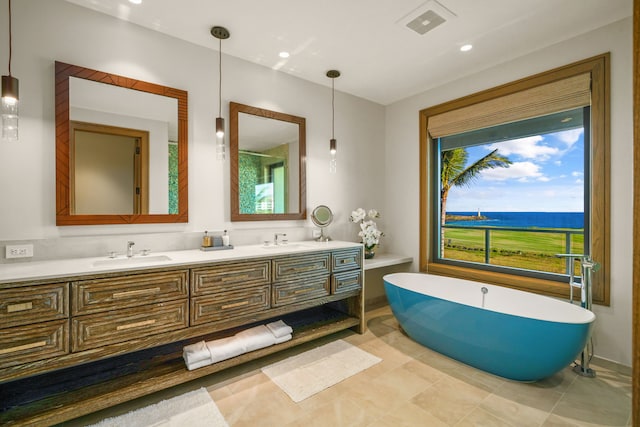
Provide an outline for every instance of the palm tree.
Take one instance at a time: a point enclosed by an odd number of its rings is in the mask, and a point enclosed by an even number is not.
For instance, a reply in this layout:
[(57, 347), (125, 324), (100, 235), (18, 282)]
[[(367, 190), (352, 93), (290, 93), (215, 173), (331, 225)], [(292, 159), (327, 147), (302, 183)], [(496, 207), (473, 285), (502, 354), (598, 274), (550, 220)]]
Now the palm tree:
[[(479, 176), (480, 172), (486, 169), (491, 169), (499, 167), (508, 167), (512, 162), (507, 158), (499, 154), (497, 149), (468, 166), (466, 166), (468, 157), (468, 151), (464, 148), (458, 148), (441, 152), (441, 226), (445, 226), (446, 216), (446, 204), (449, 190), (455, 186), (468, 186)], [(441, 229), (441, 256), (444, 257), (444, 229)]]

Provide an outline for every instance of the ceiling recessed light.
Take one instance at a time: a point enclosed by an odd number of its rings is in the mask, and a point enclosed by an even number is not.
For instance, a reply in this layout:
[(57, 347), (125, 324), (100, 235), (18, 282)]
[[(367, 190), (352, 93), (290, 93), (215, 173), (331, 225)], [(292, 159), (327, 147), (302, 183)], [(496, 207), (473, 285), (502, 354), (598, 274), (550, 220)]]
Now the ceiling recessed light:
[(279, 53), (279, 57), (282, 58), (288, 58), (290, 56), (289, 52), (283, 51)]
[(142, 0), (129, 0), (130, 3), (135, 4), (137, 5), (142, 3)]
[(465, 44), (460, 47), (460, 51), (462, 52), (466, 52), (471, 50), (474, 47), (470, 44)]

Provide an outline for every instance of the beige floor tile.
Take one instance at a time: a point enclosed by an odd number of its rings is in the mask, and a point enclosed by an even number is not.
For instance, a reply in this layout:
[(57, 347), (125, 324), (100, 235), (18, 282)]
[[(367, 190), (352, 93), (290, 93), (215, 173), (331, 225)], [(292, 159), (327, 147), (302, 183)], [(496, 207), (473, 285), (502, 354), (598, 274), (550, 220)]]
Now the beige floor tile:
[(429, 388), (412, 399), (411, 402), (419, 406), (423, 409), (449, 425), (454, 425), (473, 411), (489, 394), (489, 392), (454, 378), (448, 377), (436, 383)]
[(529, 406), (523, 403), (519, 403), (517, 397), (507, 398), (495, 394), (491, 394), (480, 404), (480, 408), (498, 418), (519, 427), (538, 427), (548, 418), (549, 410), (540, 409), (534, 406)]
[(454, 426), (457, 427), (517, 427), (521, 425), (520, 423), (510, 423), (495, 416), (479, 407), (475, 409), (461, 421)]
[(418, 406), (411, 403), (404, 403), (367, 426), (368, 427), (414, 427), (418, 426), (441, 427), (447, 427), (448, 425), (431, 414), (425, 411)]
[(597, 425), (614, 425), (623, 426), (627, 424), (630, 413), (631, 401), (627, 388), (618, 385), (612, 386), (610, 381), (598, 377), (594, 378), (587, 378), (578, 376), (568, 389), (552, 412), (553, 414), (580, 422), (588, 422)]

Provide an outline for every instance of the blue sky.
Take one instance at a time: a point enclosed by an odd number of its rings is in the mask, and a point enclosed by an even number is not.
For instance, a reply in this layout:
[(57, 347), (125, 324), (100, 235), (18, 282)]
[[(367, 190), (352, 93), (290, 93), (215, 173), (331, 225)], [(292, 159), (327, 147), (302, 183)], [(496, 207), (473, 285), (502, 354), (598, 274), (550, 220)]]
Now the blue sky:
[(508, 168), (499, 168), (486, 170), (468, 187), (455, 187), (450, 190), (447, 205), (447, 212), (475, 212), (479, 210), (485, 212), (529, 211), (534, 212), (582, 212), (584, 204), (583, 198), (584, 174), (583, 156), (584, 148), (583, 129), (575, 129), (560, 132), (523, 138), (467, 148), (470, 164), (497, 148), (501, 154), (509, 158), (512, 163)]

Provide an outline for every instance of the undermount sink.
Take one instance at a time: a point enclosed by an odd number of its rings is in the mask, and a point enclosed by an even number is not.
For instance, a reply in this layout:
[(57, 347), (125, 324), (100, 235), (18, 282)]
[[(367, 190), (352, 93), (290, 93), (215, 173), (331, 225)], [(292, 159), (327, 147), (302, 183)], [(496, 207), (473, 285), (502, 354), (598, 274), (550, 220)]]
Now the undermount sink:
[(98, 260), (92, 263), (94, 267), (105, 266), (117, 266), (138, 265), (142, 265), (155, 263), (167, 261), (171, 261), (171, 257), (164, 255), (155, 255), (151, 256), (136, 256), (128, 258), (123, 257), (119, 258), (113, 258)]
[(269, 244), (271, 245), (265, 245), (261, 246), (261, 248), (271, 250), (276, 250), (281, 249), (279, 250), (294, 249), (305, 248), (309, 246), (302, 244), (292, 243), (294, 244), (283, 244), (275, 245)]

